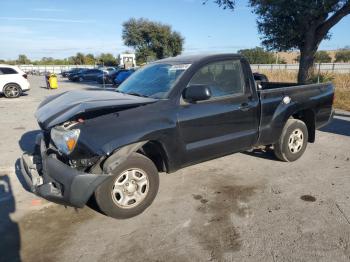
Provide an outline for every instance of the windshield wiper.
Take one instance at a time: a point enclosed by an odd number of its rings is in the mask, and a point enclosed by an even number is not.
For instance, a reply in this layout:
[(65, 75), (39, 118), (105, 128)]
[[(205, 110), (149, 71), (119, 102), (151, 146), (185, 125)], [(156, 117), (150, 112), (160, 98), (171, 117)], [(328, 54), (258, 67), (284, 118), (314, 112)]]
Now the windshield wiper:
[(148, 96), (134, 92), (129, 92), (131, 93), (125, 93), (125, 94), (137, 96), (142, 97), (148, 97)]

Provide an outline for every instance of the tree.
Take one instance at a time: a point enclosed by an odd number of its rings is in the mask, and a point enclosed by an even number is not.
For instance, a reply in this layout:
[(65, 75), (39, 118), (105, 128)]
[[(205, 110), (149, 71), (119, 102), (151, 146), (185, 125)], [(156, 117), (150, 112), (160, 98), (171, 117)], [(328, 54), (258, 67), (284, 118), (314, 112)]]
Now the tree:
[(17, 62), (16, 60), (17, 64), (30, 64), (31, 62), (27, 57), (26, 55), (22, 54), (21, 53), (18, 57)]
[[(343, 18), (350, 13), (350, 0), (307, 0), (249, 0), (249, 4), (253, 9), (254, 13), (258, 15), (257, 23), (259, 31), (262, 35), (262, 44), (270, 50), (286, 51), (296, 49), (300, 49), (300, 60), (298, 78), (299, 83), (304, 83), (311, 79), (317, 50), (322, 40), (330, 38), (329, 30), (333, 27)], [(215, 3), (224, 8), (234, 10), (235, 5), (235, 0), (214, 0)]]
[(331, 56), (329, 55), (327, 51), (317, 51), (315, 57), (315, 62), (320, 63), (330, 63), (332, 60)]
[(177, 32), (172, 30), (171, 26), (148, 20), (143, 18), (137, 19), (132, 18), (123, 24), (123, 32), (122, 37), (126, 46), (135, 48), (137, 60), (142, 63), (151, 60), (180, 55), (183, 49), (184, 38)]
[(44, 65), (55, 65), (56, 63), (55, 59), (52, 57), (44, 57), (39, 61), (35, 61), (35, 64)]
[(284, 63), (286, 62), (282, 59), (277, 58), (273, 53), (264, 50), (263, 48), (259, 47), (254, 47), (256, 48), (248, 49), (243, 49), (238, 51), (238, 53), (242, 55), (252, 64), (272, 64), (277, 62), (278, 63)]
[(350, 50), (346, 49), (342, 49), (344, 50), (340, 50), (336, 52), (335, 58), (335, 62), (349, 62), (350, 60)]
[(97, 58), (99, 63), (104, 64), (106, 66), (115, 66), (117, 65), (117, 61), (115, 57), (114, 58), (113, 54), (109, 53), (103, 53)]
[(83, 53), (78, 52), (75, 56), (70, 57), (70, 62), (71, 60), (72, 64), (77, 65), (81, 65), (85, 64), (85, 57)]
[(87, 65), (94, 65), (96, 61), (96, 60), (93, 54), (87, 54), (84, 59), (84, 63)]

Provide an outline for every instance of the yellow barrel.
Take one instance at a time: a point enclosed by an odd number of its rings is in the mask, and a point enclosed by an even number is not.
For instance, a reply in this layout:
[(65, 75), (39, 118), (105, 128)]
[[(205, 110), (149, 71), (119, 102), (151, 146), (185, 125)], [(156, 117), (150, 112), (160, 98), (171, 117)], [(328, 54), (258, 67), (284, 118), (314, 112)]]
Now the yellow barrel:
[(49, 81), (49, 85), (51, 89), (56, 89), (58, 88), (58, 84), (57, 77), (55, 74), (52, 74), (49, 76), (48, 83)]

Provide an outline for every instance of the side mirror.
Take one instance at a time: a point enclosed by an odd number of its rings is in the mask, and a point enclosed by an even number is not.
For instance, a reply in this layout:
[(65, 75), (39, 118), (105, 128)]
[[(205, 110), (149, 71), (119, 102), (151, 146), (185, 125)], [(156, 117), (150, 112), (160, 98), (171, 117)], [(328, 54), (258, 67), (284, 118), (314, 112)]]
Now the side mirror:
[(212, 94), (211, 93), (210, 88), (206, 85), (191, 85), (186, 88), (183, 93), (183, 97), (186, 101), (191, 102), (192, 102), (202, 101), (210, 99)]

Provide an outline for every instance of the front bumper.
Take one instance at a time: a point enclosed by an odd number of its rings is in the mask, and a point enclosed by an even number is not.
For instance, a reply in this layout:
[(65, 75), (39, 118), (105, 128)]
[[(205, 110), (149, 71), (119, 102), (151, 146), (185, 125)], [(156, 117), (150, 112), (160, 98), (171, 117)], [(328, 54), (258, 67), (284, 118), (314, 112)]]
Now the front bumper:
[(36, 144), (36, 149), (34, 155), (24, 154), (20, 161), (20, 166), (21, 172), (32, 192), (50, 201), (60, 204), (76, 207), (83, 207), (89, 199), (97, 187), (109, 176), (105, 174), (92, 174), (81, 172), (67, 165), (56, 158), (52, 155), (48, 155), (46, 146), (41, 134), (37, 137)]

